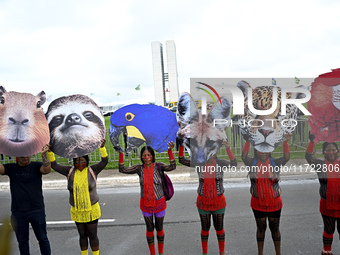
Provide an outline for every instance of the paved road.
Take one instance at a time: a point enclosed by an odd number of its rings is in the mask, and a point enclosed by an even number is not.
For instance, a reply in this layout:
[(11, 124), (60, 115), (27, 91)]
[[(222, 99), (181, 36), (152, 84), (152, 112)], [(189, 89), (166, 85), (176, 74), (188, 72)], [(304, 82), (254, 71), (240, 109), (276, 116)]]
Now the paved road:
[[(281, 221), (282, 247), (282, 254), (320, 254), (322, 247), (322, 220), (318, 210), (319, 197), (318, 192), (319, 184), (313, 176), (293, 177), (282, 178), (281, 185), (283, 189), (283, 200), (284, 206)], [(133, 185), (116, 188), (98, 189), (102, 211), (102, 216), (99, 229), (100, 247), (101, 255), (149, 254), (145, 238), (145, 227), (139, 208), (139, 187)], [(165, 222), (165, 254), (183, 255), (188, 254), (201, 254), (200, 233), (200, 226), (199, 219), (195, 204), (197, 184), (175, 184), (175, 197), (169, 202)], [(226, 251), (231, 255), (245, 255), (256, 254), (255, 223), (250, 207), (249, 180), (240, 179), (231, 183), (225, 182), (225, 195), (227, 199), (227, 208), (225, 220), (226, 240)], [(78, 246), (78, 236), (75, 225), (64, 221), (69, 221), (68, 191), (64, 190), (44, 190), (47, 215), (47, 221), (53, 223), (48, 225), (48, 233), (52, 247), (52, 253), (57, 255), (80, 254)], [(8, 191), (0, 191), (1, 206), (0, 211), (0, 219), (10, 211), (10, 195)], [(216, 235), (212, 230), (209, 240), (209, 254), (218, 254)], [(270, 233), (268, 228), (265, 243), (265, 254), (274, 254)], [(31, 231), (31, 254), (39, 254), (39, 249), (33, 233)], [(334, 254), (340, 254), (339, 240), (335, 237), (333, 246)], [(19, 254), (14, 235), (13, 237), (13, 255)]]

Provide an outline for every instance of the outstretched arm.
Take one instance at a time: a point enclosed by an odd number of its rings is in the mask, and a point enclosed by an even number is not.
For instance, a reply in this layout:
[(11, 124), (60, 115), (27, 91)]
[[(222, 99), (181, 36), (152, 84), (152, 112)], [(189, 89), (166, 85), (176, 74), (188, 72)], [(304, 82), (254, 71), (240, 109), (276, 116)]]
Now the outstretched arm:
[(190, 167), (191, 161), (190, 159), (186, 159), (184, 156), (184, 148), (185, 150), (184, 146), (180, 145), (179, 148), (179, 155), (178, 153), (179, 158), (179, 162), (183, 165), (188, 166)]
[(190, 167), (191, 161), (190, 159), (186, 159), (184, 156), (184, 152), (185, 148), (183, 145), (183, 139), (180, 138), (178, 139), (179, 143), (179, 151), (178, 155), (179, 159), (179, 162), (183, 165)]
[(106, 166), (108, 162), (108, 155), (105, 146), (106, 141), (107, 140), (103, 139), (101, 141), (100, 151), (102, 160), (98, 163), (96, 164), (91, 166), (92, 169), (97, 176)]
[(313, 153), (315, 145), (315, 143), (311, 140), (308, 145), (306, 150), (305, 157), (306, 161), (307, 159), (308, 164), (313, 165), (315, 165), (318, 159), (314, 157), (313, 158)]
[(289, 161), (290, 157), (290, 153), (288, 141), (290, 140), (293, 134), (288, 134), (290, 133), (286, 134), (285, 135), (284, 134), (285, 138), (283, 141), (283, 149), (284, 157), (285, 161)]
[(140, 165), (136, 165), (129, 167), (125, 167), (124, 164), (124, 152), (122, 152), (117, 149), (116, 150), (118, 153), (119, 151), (119, 171), (120, 173), (131, 174), (138, 173), (139, 175), (140, 169)]
[(51, 163), (51, 167), (57, 172), (65, 176), (69, 176), (68, 175), (71, 168), (71, 166), (65, 166), (61, 165), (56, 162), (55, 155), (52, 151), (48, 151), (47, 156), (48, 154), (48, 158)]
[(283, 157), (278, 158), (274, 159), (275, 164), (278, 166), (282, 166), (286, 164), (289, 161), (290, 157), (290, 153), (288, 141), (291, 139), (292, 135), (293, 134), (285, 134), (285, 139), (283, 141), (283, 145), (282, 143), (283, 149)]
[(317, 173), (319, 178), (325, 178), (327, 177), (327, 173), (323, 171), (322, 172), (323, 168), (324, 161), (317, 158), (313, 156), (313, 153), (315, 145), (314, 141), (315, 137), (313, 134), (310, 134), (309, 137), (310, 142), (309, 143), (307, 149), (306, 148), (305, 159), (307, 160), (308, 164), (312, 166)]
[(227, 140), (225, 141), (224, 141), (221, 143), (225, 146), (227, 154), (228, 154), (230, 161), (230, 162), (225, 160), (227, 165), (233, 166), (237, 166), (237, 162), (236, 158), (231, 150), (231, 143)]
[(0, 174), (3, 175), (4, 175), (5, 171), (5, 168), (3, 164), (0, 164)]
[(174, 146), (174, 142), (172, 141), (170, 142), (168, 142), (168, 154), (170, 162), (170, 165), (167, 165), (163, 163), (161, 163), (161, 169), (164, 171), (171, 171), (176, 169), (176, 163), (172, 150)]
[(246, 141), (243, 148), (242, 152), (242, 156), (241, 157), (246, 166), (252, 165), (252, 164), (254, 160), (254, 159), (249, 157), (248, 155), (251, 143), (247, 141)]

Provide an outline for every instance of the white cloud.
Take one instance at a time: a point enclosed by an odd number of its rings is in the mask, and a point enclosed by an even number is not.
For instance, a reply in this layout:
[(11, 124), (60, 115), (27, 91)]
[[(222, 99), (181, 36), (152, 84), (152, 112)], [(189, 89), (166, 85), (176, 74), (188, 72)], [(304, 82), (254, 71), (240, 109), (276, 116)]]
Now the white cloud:
[(135, 87), (140, 83), (147, 98), (153, 97), (153, 81), (151, 57), (151, 41), (159, 41), (174, 40), (176, 44), (180, 91), (189, 91), (190, 77), (309, 77), (314, 77), (333, 68), (339, 67), (340, 51), (338, 41), (340, 19), (338, 13), (340, 5), (337, 1), (287, 1), (281, 2), (265, 0), (253, 1), (226, 1), (222, 0), (208, 1), (159, 1), (154, 0), (144, 1), (79, 1), (53, 0), (37, 1), (12, 0), (0, 2), (0, 83), (8, 90), (26, 91), (36, 94), (43, 90), (49, 95), (65, 95), (77, 93), (88, 95), (94, 93), (99, 105), (116, 101), (116, 94), (121, 93), (119, 100), (124, 101), (135, 98)]

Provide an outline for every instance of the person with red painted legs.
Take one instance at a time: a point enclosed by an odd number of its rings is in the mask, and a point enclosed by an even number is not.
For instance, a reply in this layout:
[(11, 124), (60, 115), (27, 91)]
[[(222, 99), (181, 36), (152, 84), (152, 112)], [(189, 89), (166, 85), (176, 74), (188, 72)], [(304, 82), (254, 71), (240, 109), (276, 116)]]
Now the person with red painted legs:
[(339, 151), (336, 142), (330, 143), (327, 142), (323, 143), (323, 148), (324, 160), (318, 159), (313, 156), (313, 152), (315, 144), (314, 142), (315, 136), (311, 133), (309, 137), (310, 141), (306, 151), (305, 157), (308, 163), (317, 173), (320, 185), (319, 193), (320, 195), (320, 211), (323, 221), (324, 226), (323, 237), (323, 248), (322, 255), (333, 255), (332, 251), (331, 251), (336, 222), (339, 235), (340, 233), (340, 192), (339, 194), (340, 186), (340, 168), (338, 154)]
[(246, 141), (242, 153), (242, 159), (249, 171), (248, 175), (249, 175), (251, 183), (250, 191), (251, 195), (251, 205), (255, 218), (257, 229), (256, 235), (258, 251), (258, 255), (263, 255), (264, 242), (267, 225), (267, 218), (268, 220), (276, 255), (281, 255), (281, 236), (279, 228), (282, 206), (281, 189), (279, 185), (280, 175), (280, 167), (286, 164), (290, 158), (290, 154), (288, 142), (293, 134), (286, 134), (283, 143), (283, 157), (273, 159), (270, 153), (266, 153), (255, 150), (254, 158), (250, 158), (248, 154), (250, 147), (250, 142)]
[[(230, 166), (236, 167), (237, 163), (236, 159), (230, 148), (230, 141), (223, 141), (223, 144), (230, 159), (230, 161), (218, 159), (217, 158), (216, 154), (211, 156), (206, 163), (204, 171), (198, 171), (199, 181), (198, 194), (196, 203), (201, 223), (201, 233), (202, 255), (208, 255), (208, 244), (209, 232), (211, 224), (211, 215), (213, 220), (213, 224), (215, 229), (218, 241), (220, 255), (225, 255), (225, 240), (224, 217), (226, 206), (226, 200), (224, 195), (223, 178), (223, 171), (218, 171), (218, 169)], [(184, 154), (184, 147), (180, 144), (179, 151), (179, 162), (182, 164), (190, 167), (191, 163), (191, 159), (185, 159)], [(221, 168), (217, 168), (218, 165)]]
[[(140, 208), (144, 217), (146, 228), (146, 237), (150, 253), (152, 255), (156, 254), (154, 240), (154, 230), (156, 227), (158, 246), (158, 251), (160, 255), (164, 255), (164, 232), (163, 223), (166, 212), (166, 202), (163, 189), (161, 171), (172, 171), (176, 169), (176, 162), (174, 158), (172, 150), (174, 146), (174, 142), (168, 142), (168, 153), (170, 162), (170, 166), (163, 163), (155, 163), (155, 152), (151, 146), (144, 146), (141, 150), (141, 160), (143, 164), (140, 164), (129, 167), (124, 166), (124, 152), (119, 152), (119, 172), (127, 174), (138, 174), (140, 182)], [(155, 221), (152, 219), (154, 215)]]

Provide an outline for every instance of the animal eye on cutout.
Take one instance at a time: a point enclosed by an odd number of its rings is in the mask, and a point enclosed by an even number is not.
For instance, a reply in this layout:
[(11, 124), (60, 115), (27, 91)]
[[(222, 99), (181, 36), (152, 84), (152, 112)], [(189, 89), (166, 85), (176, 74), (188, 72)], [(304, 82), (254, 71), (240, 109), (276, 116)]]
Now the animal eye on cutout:
[(125, 114), (126, 120), (131, 121), (134, 119), (135, 115), (129, 112)]
[(92, 121), (93, 121), (94, 117), (94, 114), (90, 111), (85, 111), (83, 114), (83, 115), (87, 120)]
[(41, 101), (38, 101), (36, 106), (38, 107), (36, 108), (40, 108), (41, 106)]
[(190, 139), (190, 146), (192, 146), (194, 148), (198, 146), (198, 144), (196, 140), (197, 139)]
[(5, 103), (5, 99), (2, 95), (0, 98), (0, 104), (4, 104)]
[(212, 140), (208, 139), (206, 142), (206, 147), (210, 148), (214, 146), (215, 144), (216, 143)]
[(58, 115), (54, 117), (53, 118), (50, 123), (50, 125), (49, 123), (50, 128), (54, 129), (52, 128), (60, 126), (63, 123), (64, 117), (63, 115)]

